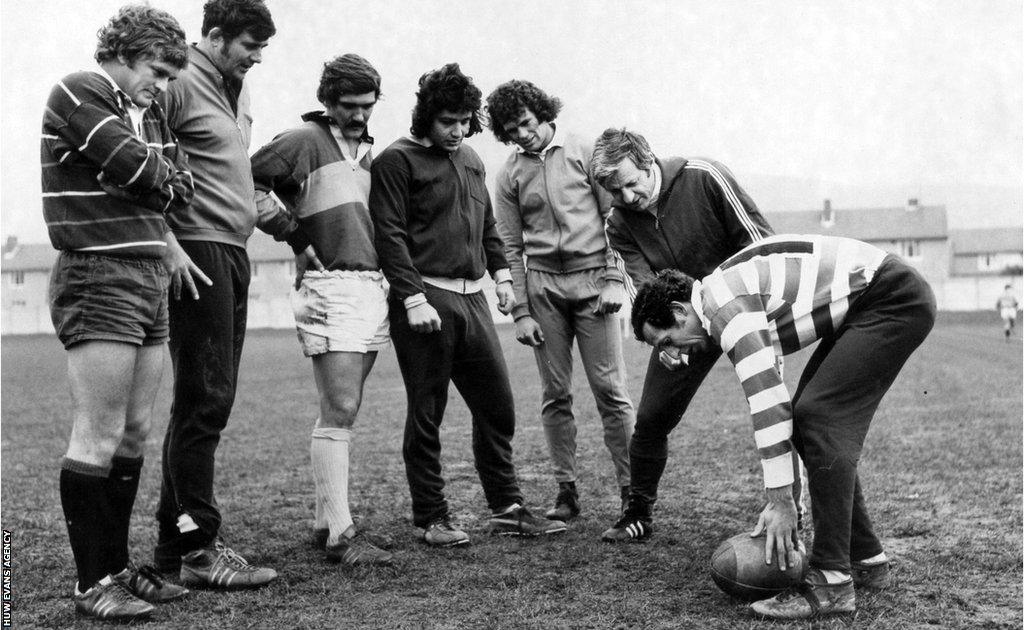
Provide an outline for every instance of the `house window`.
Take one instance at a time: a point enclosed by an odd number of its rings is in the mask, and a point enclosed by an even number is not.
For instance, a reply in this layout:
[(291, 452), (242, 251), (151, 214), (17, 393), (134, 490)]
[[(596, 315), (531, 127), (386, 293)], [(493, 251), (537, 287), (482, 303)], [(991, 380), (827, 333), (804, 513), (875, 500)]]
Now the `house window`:
[(17, 299), (12, 301), (12, 306), (15, 308), (23, 308), (27, 306), (27, 304), (25, 300), (19, 299)]
[(250, 275), (251, 279), (259, 276), (260, 263), (257, 263), (252, 265)]
[(921, 241), (916, 239), (906, 239), (891, 242), (896, 252), (902, 257), (909, 260), (920, 260), (922, 257)]
[(25, 275), (24, 271), (15, 271), (11, 273), (12, 281), (12, 285), (23, 285), (25, 280)]

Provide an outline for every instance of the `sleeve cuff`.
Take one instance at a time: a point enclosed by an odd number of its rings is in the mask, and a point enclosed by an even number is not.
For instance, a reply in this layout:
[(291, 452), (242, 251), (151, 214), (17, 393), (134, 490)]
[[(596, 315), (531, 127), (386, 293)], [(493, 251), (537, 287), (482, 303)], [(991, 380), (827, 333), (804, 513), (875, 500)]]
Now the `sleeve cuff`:
[(510, 270), (507, 268), (503, 268), (495, 271), (493, 278), (496, 284), (503, 282), (512, 282), (512, 278)]
[(793, 465), (793, 451), (785, 453), (769, 459), (761, 459), (765, 488), (775, 488), (787, 486), (794, 482)]
[(424, 293), (421, 292), (408, 297), (403, 300), (403, 303), (406, 309), (407, 310), (423, 304), (428, 303)]
[(511, 313), (513, 321), (517, 321), (522, 318), (530, 315), (529, 308), (527, 304), (518, 303), (513, 309)]

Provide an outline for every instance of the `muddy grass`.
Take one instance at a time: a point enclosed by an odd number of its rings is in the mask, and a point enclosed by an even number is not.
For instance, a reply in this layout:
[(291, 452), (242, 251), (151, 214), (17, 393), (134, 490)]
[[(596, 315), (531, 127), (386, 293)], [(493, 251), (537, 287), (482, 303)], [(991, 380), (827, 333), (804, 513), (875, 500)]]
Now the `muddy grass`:
[[(474, 539), (469, 549), (430, 550), (414, 539), (400, 447), (406, 400), (392, 351), (383, 352), (368, 384), (354, 448), (352, 504), (363, 526), (392, 540), (398, 566), (388, 569), (340, 570), (324, 563), (309, 543), (313, 497), (308, 461), (309, 431), (317, 410), (311, 370), (291, 332), (252, 332), (248, 338), (236, 407), (218, 455), (218, 495), (225, 517), (224, 535), (230, 544), (253, 561), (277, 567), (282, 578), (262, 591), (224, 594), (203, 591), (180, 603), (160, 607), (149, 628), (706, 628), (1020, 628), (1022, 624), (1021, 474), (1022, 350), (1019, 338), (1005, 344), (992, 316), (941, 316), (935, 331), (909, 363), (878, 411), (862, 460), (861, 475), (877, 527), (896, 566), (894, 587), (881, 593), (859, 593), (857, 615), (814, 624), (762, 622), (714, 587), (705, 568), (719, 541), (751, 526), (760, 505), (759, 469), (742, 393), (726, 360), (719, 363), (671, 439), (672, 452), (656, 515), (657, 532), (649, 543), (609, 547), (597, 539), (615, 518), (619, 499), (594, 407), (579, 366), (576, 393), (580, 447), (582, 515), (565, 535), (546, 540), (507, 540), (485, 535), (486, 508), (469, 454), (469, 416), (454, 390), (443, 430), (444, 462), (453, 513)], [(57, 492), (58, 465), (69, 431), (64, 354), (54, 338), (3, 338), (2, 356), (2, 527), (11, 534), (11, 605), (14, 627), (102, 627), (76, 618), (69, 596), (75, 579)], [(532, 507), (547, 507), (554, 494), (538, 412), (539, 389), (533, 357), (502, 327), (501, 332), (515, 391), (519, 423), (515, 445), (521, 483)], [(154, 544), (159, 450), (169, 406), (169, 378), (165, 378), (132, 530), (135, 559), (146, 562)], [(638, 397), (648, 351), (631, 340), (626, 345), (631, 392)], [(804, 362), (801, 356), (787, 360), (787, 382), (794, 383)]]

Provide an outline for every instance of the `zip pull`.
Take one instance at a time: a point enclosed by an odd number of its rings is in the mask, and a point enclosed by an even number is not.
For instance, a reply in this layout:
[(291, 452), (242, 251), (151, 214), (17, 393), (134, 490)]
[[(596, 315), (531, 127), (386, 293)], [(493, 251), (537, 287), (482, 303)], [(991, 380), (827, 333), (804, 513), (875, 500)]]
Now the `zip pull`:
[(656, 231), (660, 230), (660, 218), (656, 213), (655, 218), (655, 227)]

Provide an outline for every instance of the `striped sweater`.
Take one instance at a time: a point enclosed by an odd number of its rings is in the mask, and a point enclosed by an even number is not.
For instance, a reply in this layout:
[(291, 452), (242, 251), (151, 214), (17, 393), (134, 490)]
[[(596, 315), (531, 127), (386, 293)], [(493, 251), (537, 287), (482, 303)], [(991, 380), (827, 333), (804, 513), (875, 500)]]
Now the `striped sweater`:
[[(142, 137), (137, 136), (126, 108), (127, 96), (117, 91), (108, 79), (98, 72), (84, 71), (66, 76), (51, 90), (43, 118), (41, 148), (43, 212), (52, 245), (57, 249), (95, 252), (128, 257), (160, 258), (166, 249), (164, 234), (169, 230), (164, 214), (184, 211), (192, 199), (194, 188), (185, 158), (167, 124), (163, 110), (155, 103), (146, 109), (142, 121)], [(124, 194), (110, 195), (99, 182), (101, 174), (104, 182), (123, 189)]]
[(766, 488), (782, 487), (793, 482), (791, 437), (793, 416), (791, 397), (776, 367), (776, 358), (792, 353), (834, 333), (843, 322), (852, 303), (870, 283), (886, 252), (860, 241), (840, 237), (781, 235), (767, 238), (742, 250), (725, 261), (702, 281), (694, 282), (692, 302), (704, 328), (730, 358), (747, 397), (754, 426), (755, 441), (760, 455)]
[[(334, 134), (338, 129), (327, 116), (319, 111), (302, 115), (303, 125), (282, 133), (252, 155), (252, 172), (255, 185), (259, 228), (281, 240), (286, 240), (297, 252), (312, 244), (318, 258), (328, 270), (379, 270), (372, 222), (367, 205), (369, 193), (372, 138), (365, 135), (358, 148), (359, 161), (346, 159)], [(278, 197), (285, 207), (281, 207), (269, 192)]]
[[(662, 269), (675, 269), (695, 278), (700, 278), (711, 272), (721, 262), (744, 247), (774, 233), (752, 200), (737, 183), (729, 170), (718, 162), (702, 159), (669, 158), (656, 161), (663, 177), (654, 212), (613, 209), (606, 222), (609, 242), (623, 260), (627, 274), (633, 285), (638, 286)], [(626, 284), (631, 297), (634, 290)]]

